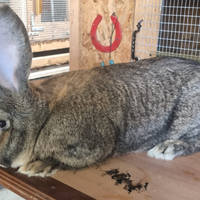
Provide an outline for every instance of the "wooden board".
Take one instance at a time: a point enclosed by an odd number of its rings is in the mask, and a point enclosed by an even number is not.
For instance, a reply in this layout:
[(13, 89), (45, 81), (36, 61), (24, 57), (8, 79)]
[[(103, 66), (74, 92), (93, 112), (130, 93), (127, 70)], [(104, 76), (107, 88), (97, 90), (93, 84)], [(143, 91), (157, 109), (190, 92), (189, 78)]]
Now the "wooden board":
[(35, 43), (31, 42), (31, 46), (33, 54), (35, 52), (47, 51), (60, 49), (69, 48), (69, 39), (64, 39), (62, 40), (53, 40), (38, 42)]
[(59, 199), (66, 200), (64, 199), (71, 200), (79, 199), (82, 200), (93, 200), (93, 198), (89, 197), (89, 196), (66, 185), (50, 177), (47, 178), (31, 177), (30, 178), (25, 175), (20, 174), (15, 171), (17, 170), (11, 169), (0, 168), (0, 184), (10, 190), (14, 192), (22, 197), (27, 200), (61, 200)]
[[(76, 47), (73, 52), (70, 51), (71, 56), (76, 56), (77, 52), (76, 62), (76, 66), (79, 66), (75, 68), (75, 64), (71, 64), (70, 68), (73, 70), (74, 68), (79, 69), (83, 69), (90, 68), (99, 65), (103, 60), (105, 64), (108, 64), (109, 58), (109, 53), (103, 53), (95, 49), (95, 48), (92, 44), (90, 36), (90, 32), (92, 24), (97, 15), (101, 14), (103, 18), (99, 26), (97, 31), (97, 35), (102, 45), (108, 46), (111, 33), (112, 29), (112, 23), (110, 17), (114, 12), (118, 18), (121, 25), (122, 31), (122, 40), (119, 46), (111, 55), (111, 59), (113, 59), (115, 63), (128, 62), (130, 61), (131, 47), (132, 30), (133, 10), (134, 1), (130, 0), (104, 0), (100, 1), (94, 0), (84, 0), (77, 3), (76, 1), (74, 10), (72, 10), (74, 16), (71, 20), (74, 20), (75, 16), (76, 16), (76, 26), (78, 26), (75, 30), (79, 30), (79, 36), (72, 41), (70, 39), (71, 49), (73, 46), (73, 42), (79, 41), (79, 45), (75, 45)], [(77, 32), (70, 30), (70, 36), (74, 37)], [(80, 10), (80, 17), (75, 15), (74, 14), (76, 10)], [(71, 21), (71, 25), (72, 23), (75, 21)], [(112, 36), (115, 38), (115, 35)]]
[[(199, 200), (200, 194), (200, 153), (189, 156), (176, 158), (172, 161), (167, 161), (151, 158), (144, 154), (131, 154), (122, 156), (117, 158), (113, 158), (97, 167), (93, 167), (81, 170), (74, 173), (73, 171), (67, 171), (59, 172), (52, 177), (98, 200), (171, 200), (169, 199), (178, 200)], [(126, 184), (124, 183), (116, 185), (114, 180), (109, 175), (105, 175), (105, 171), (108, 171), (112, 169), (118, 169), (120, 173), (130, 174), (130, 179), (133, 185), (138, 185), (139, 182), (144, 187), (139, 191), (134, 190), (130, 193), (126, 190), (124, 188)], [(145, 183), (148, 183), (145, 191)]]
[(70, 62), (69, 61), (69, 53), (64, 53), (66, 54), (60, 54), (48, 56), (38, 57), (36, 57), (32, 59), (32, 63), (31, 68), (35, 68), (47, 66), (54, 65), (58, 65), (66, 63)]
[(70, 70), (78, 70), (81, 65), (81, 61), (80, 54), (81, 54), (80, 47), (80, 15), (81, 17), (82, 13), (80, 13), (80, 2), (79, 0), (73, 1), (75, 0), (70, 0), (70, 45), (71, 43), (70, 52)]

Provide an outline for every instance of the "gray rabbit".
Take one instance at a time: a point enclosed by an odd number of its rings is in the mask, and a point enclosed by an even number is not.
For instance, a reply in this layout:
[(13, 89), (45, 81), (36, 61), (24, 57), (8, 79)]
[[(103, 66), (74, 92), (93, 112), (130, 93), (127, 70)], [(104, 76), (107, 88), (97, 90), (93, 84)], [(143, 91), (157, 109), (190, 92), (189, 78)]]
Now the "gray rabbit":
[(149, 156), (170, 160), (177, 156), (189, 155), (200, 150), (200, 65), (192, 61), (176, 58), (158, 57), (135, 62), (95, 68), (87, 70), (74, 71), (49, 78), (36, 85), (27, 81), (30, 69), (32, 54), (28, 36), (25, 27), (17, 15), (5, 4), (0, 4), (0, 165), (6, 167), (19, 168), (18, 172), (32, 176), (49, 176), (59, 170), (78, 169), (97, 164), (111, 157), (133, 152), (146, 151)]

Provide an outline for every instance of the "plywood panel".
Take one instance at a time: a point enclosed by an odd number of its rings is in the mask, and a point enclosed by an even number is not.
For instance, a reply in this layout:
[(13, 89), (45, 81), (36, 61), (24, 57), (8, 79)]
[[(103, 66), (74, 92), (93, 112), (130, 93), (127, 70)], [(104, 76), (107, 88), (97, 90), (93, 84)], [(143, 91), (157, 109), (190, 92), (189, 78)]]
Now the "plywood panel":
[[(112, 28), (112, 23), (110, 17), (114, 11), (117, 16), (122, 28), (122, 40), (118, 48), (111, 54), (111, 58), (116, 62), (114, 63), (128, 62), (130, 61), (131, 45), (132, 31), (133, 9), (134, 1), (130, 0), (104, 0), (100, 1), (94, 0), (81, 0), (80, 3), (80, 18), (79, 24), (80, 28), (79, 37), (80, 40), (79, 49), (77, 49), (77, 53), (80, 49), (81, 54), (80, 57), (80, 62), (79, 69), (91, 68), (99, 64), (103, 61), (108, 65), (109, 57), (109, 53), (103, 53), (95, 49), (91, 41), (90, 34), (91, 27), (94, 20), (98, 14), (101, 14), (103, 18), (99, 26), (97, 31), (97, 35), (101, 44), (107, 46), (109, 45), (109, 39), (111, 34)], [(74, 34), (70, 30), (70, 36)], [(72, 70), (74, 66), (70, 66)], [(73, 45), (72, 42), (70, 49)], [(115, 38), (115, 35), (112, 37)]]

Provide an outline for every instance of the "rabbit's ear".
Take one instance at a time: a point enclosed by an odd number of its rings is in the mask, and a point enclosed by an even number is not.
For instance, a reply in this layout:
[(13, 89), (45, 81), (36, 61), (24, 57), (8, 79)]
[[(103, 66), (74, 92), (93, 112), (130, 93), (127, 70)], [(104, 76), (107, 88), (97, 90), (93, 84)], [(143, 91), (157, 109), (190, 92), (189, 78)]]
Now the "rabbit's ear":
[(22, 91), (26, 89), (28, 85), (27, 81), (28, 79), (31, 63), (32, 58), (32, 54), (29, 40), (28, 35), (23, 23), (20, 19), (8, 5), (0, 3), (0, 85), (14, 92), (18, 92)]

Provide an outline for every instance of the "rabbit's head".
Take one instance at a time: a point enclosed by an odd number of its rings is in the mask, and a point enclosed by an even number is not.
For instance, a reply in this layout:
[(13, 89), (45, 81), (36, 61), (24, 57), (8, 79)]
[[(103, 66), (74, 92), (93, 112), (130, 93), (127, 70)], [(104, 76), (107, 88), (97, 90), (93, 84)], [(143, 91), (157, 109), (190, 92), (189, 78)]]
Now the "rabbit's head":
[[(11, 166), (13, 161), (19, 154), (22, 156), (21, 152), (29, 151), (34, 144), (35, 139), (40, 128), (45, 119), (44, 114), (45, 116), (47, 110), (45, 102), (40, 101), (29, 86), (28, 79), (32, 57), (31, 47), (26, 29), (20, 19), (8, 5), (0, 3), (0, 165)], [(29, 143), (27, 143), (29, 139)]]

